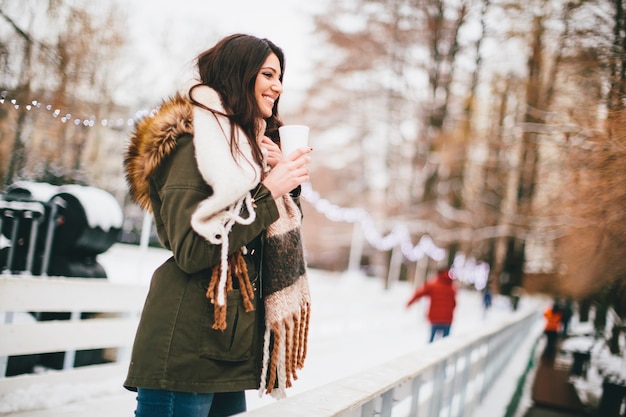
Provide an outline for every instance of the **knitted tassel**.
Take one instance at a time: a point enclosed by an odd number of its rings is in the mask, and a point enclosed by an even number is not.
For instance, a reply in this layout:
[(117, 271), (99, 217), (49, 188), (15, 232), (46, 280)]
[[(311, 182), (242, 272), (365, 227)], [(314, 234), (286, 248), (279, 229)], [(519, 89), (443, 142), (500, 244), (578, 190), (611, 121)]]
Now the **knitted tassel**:
[(236, 255), (236, 259), (235, 274), (238, 279), (240, 291), (241, 291), (245, 312), (254, 311), (254, 306), (252, 302), (254, 298), (254, 288), (253, 288), (249, 278), (247, 266), (244, 258), (240, 250)]
[[(210, 300), (214, 307), (214, 321), (212, 328), (216, 330), (226, 330), (226, 316), (227, 306), (225, 301), (223, 304), (216, 302), (217, 291), (220, 281), (220, 272), (221, 266), (216, 266), (213, 270), (209, 284), (206, 293), (206, 297)], [(232, 286), (232, 282), (229, 278), (227, 273), (227, 281), (231, 281), (231, 288)]]
[(280, 399), (286, 396), (285, 390), (292, 386), (292, 380), (298, 380), (297, 371), (303, 367), (306, 352), (303, 348), (307, 341), (303, 334), (293, 330), (300, 328), (308, 328), (308, 309), (303, 309), (302, 314), (286, 319), (282, 323), (277, 323), (266, 329), (265, 338), (265, 344), (261, 386), (259, 394), (266, 393)]
[[(292, 386), (292, 381), (298, 379), (297, 371), (303, 367), (306, 354), (306, 347), (310, 314), (310, 305), (308, 298), (304, 298), (301, 303), (299, 311), (292, 314), (288, 314), (280, 320), (275, 321), (267, 320), (271, 323), (266, 326), (260, 389), (258, 395), (269, 394), (276, 398), (284, 398), (286, 394), (285, 390)], [(305, 275), (299, 279), (297, 284), (287, 290), (297, 296), (301, 293), (299, 287), (308, 286)], [(271, 306), (273, 300), (266, 300)], [(275, 311), (274, 308), (268, 311)], [(280, 299), (280, 295), (276, 298)]]
[(310, 321), (310, 304), (307, 303), (302, 307), (301, 312), (301, 316), (302, 318), (299, 323), (297, 340), (299, 341), (296, 358), (297, 368), (300, 369), (304, 366), (304, 362), (307, 354), (308, 338), (309, 327)]
[(233, 286), (232, 279), (233, 275), (237, 278), (240, 288), (245, 311), (248, 312), (254, 310), (254, 306), (252, 302), (254, 298), (254, 290), (249, 279), (247, 267), (241, 251), (238, 251), (228, 259), (225, 277), (225, 283), (222, 277), (225, 275), (221, 273), (222, 265), (218, 265), (213, 269), (211, 277), (206, 293), (206, 297), (210, 300), (214, 307), (214, 321), (212, 328), (216, 330), (225, 330), (227, 326), (226, 321), (227, 304), (225, 296), (223, 304), (217, 302), (220, 281), (224, 283), (224, 289), (226, 294), (233, 290)]

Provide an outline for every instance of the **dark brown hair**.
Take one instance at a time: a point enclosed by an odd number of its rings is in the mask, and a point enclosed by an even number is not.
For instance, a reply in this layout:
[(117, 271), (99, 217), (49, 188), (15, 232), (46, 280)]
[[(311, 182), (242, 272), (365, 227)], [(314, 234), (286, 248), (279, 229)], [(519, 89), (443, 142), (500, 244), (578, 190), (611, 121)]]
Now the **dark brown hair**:
[[(196, 58), (198, 71), (201, 83), (210, 87), (217, 91), (220, 96), (228, 117), (231, 121), (231, 152), (238, 152), (237, 144), (234, 136), (235, 132), (234, 124), (239, 125), (246, 135), (252, 149), (255, 161), (261, 166), (262, 160), (262, 152), (255, 139), (259, 133), (256, 121), (263, 117), (258, 106), (254, 93), (256, 78), (264, 62), (271, 53), (275, 54), (279, 60), (281, 73), (280, 78), (282, 83), (285, 68), (283, 51), (269, 40), (243, 34), (236, 34), (225, 37), (211, 48), (203, 52)], [(278, 141), (278, 127), (282, 125), (278, 111), (279, 98), (274, 103), (271, 116), (266, 119), (267, 127), (264, 133), (275, 141)], [(209, 109), (192, 99), (193, 103), (215, 113), (215, 109)], [(190, 95), (195, 86), (190, 89)]]

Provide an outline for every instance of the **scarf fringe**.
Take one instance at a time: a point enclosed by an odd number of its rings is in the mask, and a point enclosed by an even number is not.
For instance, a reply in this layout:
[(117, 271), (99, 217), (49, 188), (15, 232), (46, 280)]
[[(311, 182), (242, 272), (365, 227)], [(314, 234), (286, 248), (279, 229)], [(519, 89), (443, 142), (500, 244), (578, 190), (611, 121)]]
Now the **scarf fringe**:
[[(286, 316), (280, 320), (267, 323), (264, 338), (263, 363), (261, 374), (261, 381), (259, 389), (259, 396), (270, 393), (274, 398), (281, 399), (286, 397), (286, 389), (292, 386), (292, 382), (298, 379), (297, 371), (303, 368), (307, 352), (308, 334), (310, 318), (310, 301), (306, 298), (302, 298), (299, 311)], [(306, 281), (306, 275), (299, 280)], [(309, 286), (307, 282), (300, 284)]]
[(226, 294), (233, 290), (233, 285), (232, 280), (233, 276), (237, 278), (242, 297), (244, 308), (246, 312), (254, 310), (254, 306), (252, 302), (254, 298), (254, 290), (250, 281), (245, 260), (241, 251), (239, 251), (229, 257), (225, 273), (221, 273), (224, 268), (221, 264), (213, 269), (211, 278), (206, 293), (206, 297), (210, 300), (214, 307), (214, 321), (212, 328), (216, 330), (225, 330), (227, 326), (226, 322), (227, 302), (225, 296), (223, 304), (217, 302), (220, 285), (224, 281), (224, 289)]

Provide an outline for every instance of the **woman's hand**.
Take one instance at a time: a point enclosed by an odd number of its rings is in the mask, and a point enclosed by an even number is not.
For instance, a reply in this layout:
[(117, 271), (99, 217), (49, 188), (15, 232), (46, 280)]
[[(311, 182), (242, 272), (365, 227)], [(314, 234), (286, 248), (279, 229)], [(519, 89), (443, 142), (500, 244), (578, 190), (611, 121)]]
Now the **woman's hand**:
[(278, 162), (268, 174), (262, 183), (270, 190), (273, 198), (277, 198), (288, 193), (303, 183), (309, 181), (309, 171), (308, 164), (311, 159), (308, 155), (313, 148), (308, 147), (306, 148), (300, 148)]
[(267, 153), (267, 164), (273, 169), (282, 159), (282, 153), (280, 147), (275, 143), (268, 137), (264, 136), (261, 143), (261, 147), (265, 149)]

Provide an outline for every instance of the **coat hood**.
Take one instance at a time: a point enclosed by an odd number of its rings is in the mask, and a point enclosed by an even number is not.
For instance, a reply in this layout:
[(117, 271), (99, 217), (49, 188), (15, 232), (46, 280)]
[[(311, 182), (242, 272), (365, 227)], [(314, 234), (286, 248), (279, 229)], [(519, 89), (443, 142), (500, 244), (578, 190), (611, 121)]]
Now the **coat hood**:
[(449, 269), (442, 269), (444, 270), (439, 270), (437, 274), (437, 281), (444, 284), (451, 285), (453, 281)]
[(124, 170), (131, 197), (145, 210), (152, 211), (149, 195), (149, 184), (148, 179), (156, 170), (164, 159), (175, 149), (178, 137), (187, 134), (193, 135), (194, 131), (193, 124), (193, 106), (189, 100), (178, 94), (168, 100), (164, 101), (154, 114), (143, 119), (138, 122), (130, 136), (130, 141), (124, 157)]
[[(212, 244), (221, 246), (219, 291), (216, 299), (220, 306), (225, 305), (225, 288), (227, 272), (228, 236), (235, 223), (249, 225), (257, 218), (251, 192), (259, 183), (263, 166), (254, 162), (251, 144), (242, 128), (231, 124), (217, 91), (205, 85), (197, 84), (190, 90), (193, 100), (202, 106), (196, 106), (187, 98), (179, 94), (165, 102), (152, 115), (138, 122), (131, 136), (124, 160), (124, 168), (131, 197), (144, 209), (153, 212), (152, 201), (161, 197), (149, 195), (151, 179), (166, 158), (174, 152), (179, 138), (186, 134), (192, 136), (195, 162), (199, 174), (211, 191), (195, 208), (190, 220), (192, 229)], [(232, 151), (232, 141), (236, 141), (235, 145), (237, 152)], [(261, 132), (256, 139), (258, 144), (263, 137)]]

